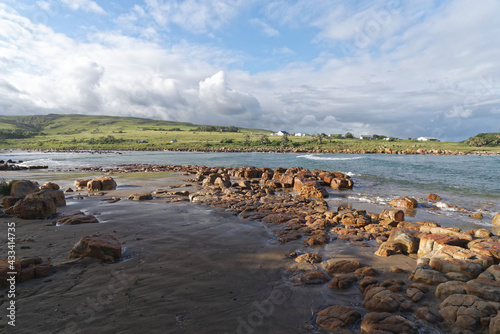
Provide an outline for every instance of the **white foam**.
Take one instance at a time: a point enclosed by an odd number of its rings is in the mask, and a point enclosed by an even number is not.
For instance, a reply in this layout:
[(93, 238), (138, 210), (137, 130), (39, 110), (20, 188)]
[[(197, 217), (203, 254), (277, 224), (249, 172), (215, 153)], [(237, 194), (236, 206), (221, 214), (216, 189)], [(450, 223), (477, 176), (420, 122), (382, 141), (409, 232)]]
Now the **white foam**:
[(343, 158), (337, 157), (327, 157), (317, 156), (310, 154), (306, 155), (301, 155), (296, 157), (299, 158), (304, 158), (310, 160), (319, 160), (330, 161), (334, 161), (351, 160), (364, 159), (364, 157), (341, 157)]

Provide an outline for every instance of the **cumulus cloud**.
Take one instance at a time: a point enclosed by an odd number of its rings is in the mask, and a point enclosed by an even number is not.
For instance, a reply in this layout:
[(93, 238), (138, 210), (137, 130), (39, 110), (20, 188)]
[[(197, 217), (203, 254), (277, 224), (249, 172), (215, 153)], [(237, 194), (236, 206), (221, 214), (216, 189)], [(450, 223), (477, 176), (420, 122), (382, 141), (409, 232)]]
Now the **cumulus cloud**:
[(267, 36), (270, 37), (278, 36), (279, 35), (279, 31), (272, 27), (267, 23), (262, 20), (257, 18), (252, 18), (249, 22), (254, 26), (261, 30), (262, 33)]
[(247, 93), (237, 91), (228, 87), (226, 80), (226, 74), (222, 71), (220, 71), (215, 74), (207, 78), (199, 83), (199, 96), (200, 100), (206, 108), (212, 112), (227, 116), (237, 116), (249, 120), (253, 120), (258, 119), (261, 113), (261, 108), (257, 99), (253, 96)]

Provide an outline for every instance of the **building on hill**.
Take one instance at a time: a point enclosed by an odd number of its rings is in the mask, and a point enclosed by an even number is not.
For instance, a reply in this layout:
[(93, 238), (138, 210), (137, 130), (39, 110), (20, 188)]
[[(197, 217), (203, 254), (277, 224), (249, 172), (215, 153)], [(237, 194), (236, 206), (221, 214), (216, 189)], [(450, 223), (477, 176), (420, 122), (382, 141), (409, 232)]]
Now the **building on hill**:
[(368, 135), (361, 135), (359, 138), (359, 139), (364, 140), (371, 140), (373, 139), (372, 136)]
[(440, 141), (436, 138), (432, 137), (421, 137), (417, 138), (417, 141)]
[(286, 131), (280, 130), (282, 131), (278, 131), (275, 135), (280, 136), (288, 135), (290, 134)]

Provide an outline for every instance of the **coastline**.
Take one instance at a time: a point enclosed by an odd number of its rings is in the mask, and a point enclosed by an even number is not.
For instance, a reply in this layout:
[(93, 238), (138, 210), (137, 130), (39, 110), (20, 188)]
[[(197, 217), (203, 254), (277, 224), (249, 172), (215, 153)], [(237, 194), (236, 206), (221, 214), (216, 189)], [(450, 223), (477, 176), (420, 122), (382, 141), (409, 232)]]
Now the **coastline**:
[[(400, 254), (384, 257), (374, 255), (380, 243), (359, 234), (356, 228), (347, 233), (332, 229), (330, 242), (309, 247), (303, 240), (315, 231), (328, 231), (327, 225), (317, 220), (327, 212), (319, 206), (313, 213), (316, 218), (301, 226), (286, 228), (282, 231), (292, 231), (300, 227), (305, 236), (278, 244), (276, 237), (283, 228), (270, 221), (259, 222), (258, 216), (243, 213), (235, 203), (239, 193), (188, 179), (200, 170), (179, 167), (173, 174), (163, 175), (150, 172), (148, 178), (124, 179), (117, 189), (90, 196), (84, 191), (78, 194), (67, 194), (68, 205), (59, 210), (61, 214), (71, 214), (79, 210), (96, 215), (101, 223), (66, 226), (54, 226), (42, 220), (25, 221), (13, 218), (18, 223), (23, 256), (50, 256), (53, 264), (51, 276), (19, 283), (19, 318), (27, 327), (42, 333), (57, 329), (74, 333), (75, 328), (81, 332), (137, 332), (139, 328), (154, 333), (204, 332), (211, 333), (243, 333), (247, 332), (278, 333), (324, 333), (317, 321), (319, 312), (332, 304), (353, 307), (364, 317), (372, 312), (364, 306), (363, 294), (360, 290), (362, 282), (373, 276), (381, 288), (389, 286), (408, 295), (408, 289), (426, 290), (424, 301), (398, 308), (398, 313), (415, 326), (422, 326), (429, 333), (446, 333), (448, 327), (438, 321), (427, 321), (415, 316), (416, 309), (429, 308), (427, 315), (438, 315), (439, 300), (434, 296), (436, 287), (431, 285), (426, 288), (410, 280), (409, 275), (417, 266), (417, 256)], [(99, 260), (83, 259), (73, 263), (65, 263), (70, 248), (82, 236), (97, 232), (112, 233), (123, 245), (123, 259), (113, 264), (102, 264)], [(340, 261), (359, 262), (377, 271), (357, 278), (359, 283), (342, 290), (336, 290), (327, 286), (328, 281), (354, 275), (330, 273), (333, 265)], [(135, 202), (126, 199), (129, 193), (147, 192), (164, 187), (177, 191), (187, 190), (194, 195), (189, 202), (173, 203), (167, 198), (157, 197), (150, 201)], [(291, 203), (321, 203), (321, 199), (295, 202), (285, 191), (260, 198), (271, 200), (275, 196)], [(294, 257), (310, 253), (321, 255), (321, 262), (297, 262)], [(329, 273), (327, 281), (309, 281), (302, 273)], [(344, 333), (359, 333), (360, 322), (345, 326)], [(251, 186), (251, 178), (233, 176), (234, 182), (247, 180)], [(95, 301), (102, 294), (102, 300), (94, 306), (88, 304), (88, 298)], [(120, 202), (108, 203), (105, 198), (120, 197)], [(221, 168), (209, 169), (205, 173), (224, 172)], [(115, 293), (108, 292), (110, 282), (114, 282)], [(342, 219), (337, 226), (349, 226)]]

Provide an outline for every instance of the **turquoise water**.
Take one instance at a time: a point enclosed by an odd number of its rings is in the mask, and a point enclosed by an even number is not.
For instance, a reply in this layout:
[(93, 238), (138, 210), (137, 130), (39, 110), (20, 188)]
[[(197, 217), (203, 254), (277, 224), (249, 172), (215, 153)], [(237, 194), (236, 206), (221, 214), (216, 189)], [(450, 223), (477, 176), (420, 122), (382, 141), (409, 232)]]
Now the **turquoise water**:
[[(0, 160), (11, 159), (15, 161), (23, 160), (25, 165), (47, 165), (50, 170), (72, 170), (79, 167), (113, 167), (118, 165), (135, 163), (180, 165), (189, 164), (212, 166), (250, 166), (275, 168), (300, 166), (305, 168), (344, 172), (350, 175), (356, 184), (352, 191), (332, 191), (329, 200), (331, 206), (342, 205), (352, 205), (357, 208), (375, 211), (386, 207), (389, 200), (399, 196), (405, 195), (417, 198), (421, 206), (411, 220), (430, 220), (455, 226), (490, 227), (492, 215), (500, 211), (500, 156), (487, 156), (389, 155), (317, 154), (236, 153), (152, 152), (117, 152), (102, 154), (80, 153), (49, 153), (14, 151), (0, 151)], [(430, 208), (430, 202), (424, 199), (430, 193), (440, 194), (444, 205), (463, 207), (470, 212), (466, 213), (458, 212), (452, 208), (448, 208), (437, 210)], [(482, 212), (486, 219), (476, 221), (467, 215), (477, 211)]]

